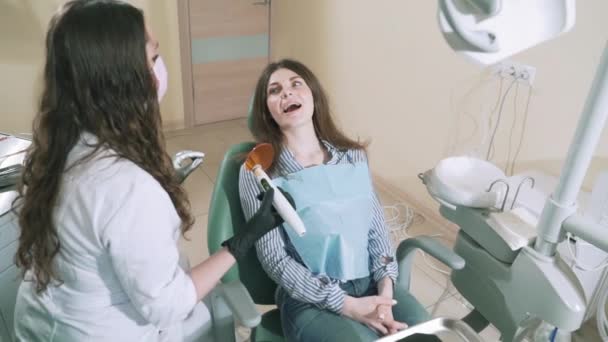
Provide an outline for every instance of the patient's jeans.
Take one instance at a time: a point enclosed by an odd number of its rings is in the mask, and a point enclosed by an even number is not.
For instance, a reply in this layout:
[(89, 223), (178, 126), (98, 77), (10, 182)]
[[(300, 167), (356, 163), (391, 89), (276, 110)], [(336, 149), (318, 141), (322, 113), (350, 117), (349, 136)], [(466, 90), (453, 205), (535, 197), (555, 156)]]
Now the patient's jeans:
[[(321, 310), (311, 304), (300, 302), (292, 298), (284, 291), (279, 291), (278, 304), (281, 315), (281, 322), (286, 339), (291, 342), (300, 341), (307, 342), (354, 341), (373, 341), (381, 337), (366, 326), (358, 322), (331, 312), (327, 310)], [(395, 287), (394, 292), (394, 298), (398, 303), (393, 308), (393, 316), (395, 320), (406, 323), (411, 326), (427, 320), (431, 317), (409, 292)], [(358, 297), (377, 295), (377, 285), (370, 277), (366, 277), (346, 282), (340, 286), (349, 296)]]

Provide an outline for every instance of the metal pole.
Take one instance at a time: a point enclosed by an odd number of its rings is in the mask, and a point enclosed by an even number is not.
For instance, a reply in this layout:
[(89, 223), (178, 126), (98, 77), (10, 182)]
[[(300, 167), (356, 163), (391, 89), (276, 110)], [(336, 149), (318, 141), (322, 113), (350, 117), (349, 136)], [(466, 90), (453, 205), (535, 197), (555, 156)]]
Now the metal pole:
[(541, 253), (550, 256), (555, 254), (557, 243), (563, 239), (564, 231), (562, 227), (563, 222), (576, 211), (576, 199), (592, 158), (608, 116), (608, 44), (605, 48), (598, 68), (572, 143), (562, 170), (558, 185), (555, 191), (545, 204), (538, 224), (538, 236), (534, 248)]

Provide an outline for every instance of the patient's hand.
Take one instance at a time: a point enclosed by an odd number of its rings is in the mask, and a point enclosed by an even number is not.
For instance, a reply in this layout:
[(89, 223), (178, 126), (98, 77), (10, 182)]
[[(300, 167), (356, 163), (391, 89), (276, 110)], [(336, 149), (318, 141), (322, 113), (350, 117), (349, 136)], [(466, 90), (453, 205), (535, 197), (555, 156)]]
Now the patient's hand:
[(377, 310), (378, 319), (386, 329), (388, 332), (388, 334), (393, 334), (408, 327), (405, 323), (394, 320), (392, 312), (392, 306), (386, 305), (378, 305)]
[[(383, 335), (390, 333), (388, 329), (378, 317), (378, 310), (379, 306), (385, 306), (390, 308), (397, 302), (392, 299), (380, 296), (371, 296), (356, 298), (357, 297), (345, 296), (344, 306), (342, 312), (343, 315), (368, 326), (371, 329)], [(392, 319), (392, 311), (390, 316)]]
[[(388, 331), (388, 334), (393, 334), (400, 330), (407, 328), (407, 324), (400, 322), (394, 320), (392, 312), (392, 306), (386, 305), (378, 305), (377, 310), (378, 319), (382, 324)], [(378, 292), (379, 296), (380, 296), (392, 299), (393, 297), (393, 282), (390, 277), (386, 276), (379, 281), (378, 286)]]

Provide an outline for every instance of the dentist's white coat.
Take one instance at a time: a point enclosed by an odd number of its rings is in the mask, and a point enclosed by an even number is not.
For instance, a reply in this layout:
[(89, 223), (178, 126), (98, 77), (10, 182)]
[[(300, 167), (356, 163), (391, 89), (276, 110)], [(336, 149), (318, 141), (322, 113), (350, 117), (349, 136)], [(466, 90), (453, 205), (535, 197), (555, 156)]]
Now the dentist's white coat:
[[(168, 195), (153, 177), (130, 161), (113, 157), (111, 151), (105, 150), (83, 164), (68, 170), (63, 179), (54, 218), (61, 246), (60, 251), (53, 263), (64, 284), (49, 287), (38, 296), (32, 282), (24, 281), (19, 289), (15, 311), (15, 330), (18, 341), (157, 341), (161, 340), (182, 341), (182, 326), (197, 304), (195, 287), (190, 277), (179, 265), (180, 257), (177, 246), (179, 236), (180, 219)], [(83, 141), (94, 142), (97, 138), (85, 133), (80, 142), (69, 154), (68, 165), (92, 150)], [(197, 308), (197, 325), (210, 315), (201, 302)]]

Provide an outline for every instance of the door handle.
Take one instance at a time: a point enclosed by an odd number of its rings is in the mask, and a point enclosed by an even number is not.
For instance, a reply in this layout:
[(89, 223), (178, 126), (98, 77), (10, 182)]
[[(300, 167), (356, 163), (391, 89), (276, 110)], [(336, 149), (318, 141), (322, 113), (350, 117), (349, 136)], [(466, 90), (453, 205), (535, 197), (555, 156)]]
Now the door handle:
[(258, 5), (265, 6), (269, 4), (270, 2), (270, 0), (262, 0), (264, 1), (259, 1), (253, 2), (253, 5)]

